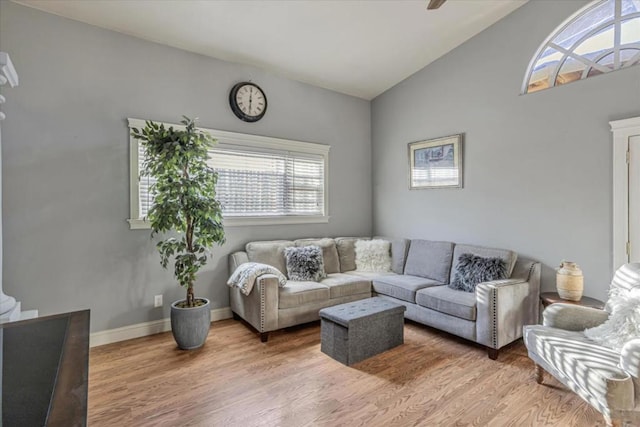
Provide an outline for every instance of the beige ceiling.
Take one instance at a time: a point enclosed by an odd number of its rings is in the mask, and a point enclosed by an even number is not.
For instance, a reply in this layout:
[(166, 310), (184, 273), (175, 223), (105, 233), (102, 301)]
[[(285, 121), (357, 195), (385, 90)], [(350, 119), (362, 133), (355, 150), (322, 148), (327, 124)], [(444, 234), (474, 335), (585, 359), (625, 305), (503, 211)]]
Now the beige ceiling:
[(315, 0), (281, 1), (141, 0), (14, 0), (18, 3), (87, 23), (144, 39), (228, 61), (255, 66), (289, 78), (369, 100), (383, 92), (456, 47), (524, 4), (528, 0), (449, 0), (438, 10), (426, 11), (427, 0), (403, 0), (335, 1)]

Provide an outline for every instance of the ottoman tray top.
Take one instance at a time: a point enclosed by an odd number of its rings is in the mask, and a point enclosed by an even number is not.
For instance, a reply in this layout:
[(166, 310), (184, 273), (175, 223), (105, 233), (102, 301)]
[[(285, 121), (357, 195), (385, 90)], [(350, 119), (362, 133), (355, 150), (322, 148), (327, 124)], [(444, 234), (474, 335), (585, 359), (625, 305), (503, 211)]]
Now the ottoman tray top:
[(351, 322), (365, 320), (371, 317), (377, 317), (383, 315), (388, 315), (406, 312), (406, 306), (391, 302), (385, 299), (378, 297), (373, 297), (342, 304), (322, 309), (319, 313), (321, 317), (332, 321), (347, 328)]

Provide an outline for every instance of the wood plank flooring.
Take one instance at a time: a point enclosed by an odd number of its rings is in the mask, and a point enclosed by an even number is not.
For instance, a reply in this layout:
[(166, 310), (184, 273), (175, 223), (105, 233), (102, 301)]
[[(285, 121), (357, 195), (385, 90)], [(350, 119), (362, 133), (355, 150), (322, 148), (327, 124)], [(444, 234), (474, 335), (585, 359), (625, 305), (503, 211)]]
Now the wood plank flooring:
[(546, 373), (544, 385), (535, 384), (533, 366), (521, 341), (502, 350), (497, 361), (489, 360), (483, 348), (448, 334), (407, 321), (405, 325), (405, 344), (350, 367), (338, 363), (320, 351), (320, 325), (315, 323), (272, 333), (267, 343), (261, 343), (257, 334), (242, 322), (227, 320), (213, 323), (207, 342), (202, 349), (190, 352), (178, 350), (170, 332), (95, 348), (90, 353), (89, 397), (89, 426), (467, 426), (604, 426), (602, 416)]

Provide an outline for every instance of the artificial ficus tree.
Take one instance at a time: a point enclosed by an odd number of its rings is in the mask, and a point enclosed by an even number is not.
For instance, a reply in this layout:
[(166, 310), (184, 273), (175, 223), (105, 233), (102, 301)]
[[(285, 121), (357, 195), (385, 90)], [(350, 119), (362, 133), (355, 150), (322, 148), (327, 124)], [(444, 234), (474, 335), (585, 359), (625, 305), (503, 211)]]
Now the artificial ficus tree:
[(145, 156), (141, 170), (142, 175), (150, 176), (154, 181), (149, 188), (154, 200), (146, 218), (151, 227), (151, 235), (172, 233), (156, 244), (161, 258), (161, 265), (166, 269), (172, 259), (174, 264), (174, 275), (181, 286), (186, 287), (186, 298), (184, 306), (193, 307), (197, 305), (193, 287), (197, 272), (207, 263), (211, 248), (214, 243), (223, 244), (225, 240), (220, 203), (216, 199), (216, 186), (218, 175), (207, 163), (210, 148), (217, 142), (211, 135), (196, 128), (195, 121), (183, 116), (181, 123), (185, 129), (166, 126), (146, 120), (144, 129), (133, 128), (131, 135), (144, 146)]

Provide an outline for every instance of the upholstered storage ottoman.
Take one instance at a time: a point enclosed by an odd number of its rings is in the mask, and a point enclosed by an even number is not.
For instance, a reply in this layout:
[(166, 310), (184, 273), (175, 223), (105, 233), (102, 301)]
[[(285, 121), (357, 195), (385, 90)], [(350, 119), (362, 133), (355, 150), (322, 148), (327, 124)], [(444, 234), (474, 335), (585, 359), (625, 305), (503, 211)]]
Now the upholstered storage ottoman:
[(403, 330), (405, 306), (391, 302), (382, 298), (374, 297), (322, 309), (319, 313), (321, 318), (321, 351), (338, 361), (346, 365), (351, 365), (402, 344), (404, 340)]

